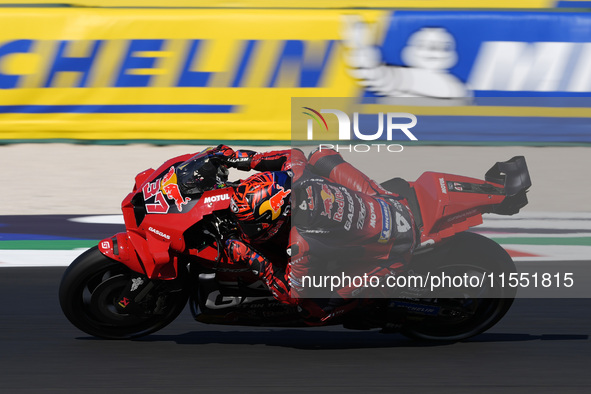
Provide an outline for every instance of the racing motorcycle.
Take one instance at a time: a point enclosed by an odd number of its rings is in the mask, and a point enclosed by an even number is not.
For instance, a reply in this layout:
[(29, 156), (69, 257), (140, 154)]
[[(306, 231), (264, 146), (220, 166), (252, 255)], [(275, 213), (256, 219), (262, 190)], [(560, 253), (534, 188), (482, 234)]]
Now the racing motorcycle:
[[(59, 300), (64, 314), (74, 326), (90, 335), (110, 339), (132, 339), (152, 333), (171, 323), (181, 312), (189, 300), (192, 316), (200, 323), (278, 327), (307, 327), (297, 307), (279, 303), (249, 268), (229, 264), (223, 246), (226, 235), (237, 228), (229, 208), (235, 184), (228, 181), (228, 170), (216, 157), (216, 149), (208, 149), (195, 155), (184, 155), (169, 160), (156, 169), (149, 169), (136, 175), (134, 188), (121, 203), (126, 231), (105, 239), (76, 258), (64, 273), (59, 290)], [(384, 332), (399, 332), (409, 337), (425, 340), (458, 341), (487, 331), (509, 311), (517, 289), (501, 286), (496, 279), (500, 274), (515, 272), (515, 265), (504, 249), (492, 240), (467, 230), (483, 222), (482, 213), (513, 215), (527, 204), (526, 192), (532, 184), (524, 157), (518, 156), (504, 162), (497, 162), (486, 174), (484, 180), (436, 172), (425, 172), (413, 183), (397, 177), (383, 183), (383, 187), (407, 199), (419, 232), (420, 242), (407, 268), (408, 272), (420, 276), (453, 275), (460, 276), (467, 274), (489, 280), (477, 287), (455, 287), (436, 294), (420, 293), (425, 289), (407, 288), (389, 297), (365, 297), (352, 311), (330, 320), (330, 324), (340, 324), (349, 329), (380, 329)], [(212, 188), (200, 189), (192, 178), (193, 168), (209, 168), (209, 176), (221, 178), (223, 183)]]

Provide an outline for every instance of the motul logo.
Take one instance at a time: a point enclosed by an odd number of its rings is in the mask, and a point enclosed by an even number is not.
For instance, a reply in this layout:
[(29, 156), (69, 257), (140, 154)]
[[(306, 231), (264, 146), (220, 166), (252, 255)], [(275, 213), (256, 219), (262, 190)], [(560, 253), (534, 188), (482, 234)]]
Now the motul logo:
[(211, 203), (230, 199), (230, 195), (228, 194), (221, 194), (223, 195), (219, 195), (207, 197), (204, 198), (204, 203)]

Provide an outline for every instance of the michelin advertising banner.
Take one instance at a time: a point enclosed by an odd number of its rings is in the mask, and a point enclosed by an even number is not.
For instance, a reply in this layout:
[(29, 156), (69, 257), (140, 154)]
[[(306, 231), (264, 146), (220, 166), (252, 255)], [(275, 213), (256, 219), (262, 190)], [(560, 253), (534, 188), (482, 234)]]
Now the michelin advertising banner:
[(61, 5), (95, 7), (164, 7), (201, 8), (282, 8), (297, 9), (312, 8), (317, 9), (322, 8), (326, 9), (369, 8), (497, 8), (532, 8), (573, 7), (586, 6), (587, 1), (578, 0), (572, 1), (546, 0), (480, 0), (476, 1), (470, 0), (283, 0), (279, 1), (275, 0), (78, 0), (62, 1), (58, 3), (54, 0), (0, 0), (0, 4), (20, 5)]
[(393, 105), (419, 116), (415, 130), (419, 140), (441, 141), (574, 142), (591, 142), (591, 99), (591, 15), (584, 13), (480, 12), (469, 11), (435, 12), (400, 11), (393, 13), (381, 37), (378, 29), (356, 17), (348, 17), (347, 32), (343, 40), (346, 68), (363, 89), (361, 102), (369, 104), (364, 112), (390, 112)]
[(419, 142), (488, 142), (493, 141), (571, 143), (590, 143), (591, 59), (591, 14), (572, 12), (326, 10), (216, 10), (53, 8), (5, 8), (0, 17), (0, 140), (128, 140), (173, 141), (242, 140), (289, 141), (292, 97), (348, 97), (363, 105), (362, 114), (400, 112), (416, 114), (417, 123), (413, 130)]

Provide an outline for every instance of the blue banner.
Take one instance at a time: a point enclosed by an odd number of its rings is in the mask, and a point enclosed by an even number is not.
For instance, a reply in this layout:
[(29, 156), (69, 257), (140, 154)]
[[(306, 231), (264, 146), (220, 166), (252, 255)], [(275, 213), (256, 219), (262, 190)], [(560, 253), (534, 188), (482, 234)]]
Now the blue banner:
[(591, 142), (591, 13), (534, 11), (395, 11), (381, 28), (354, 17), (349, 18), (344, 38), (345, 58), (349, 73), (361, 87), (361, 102), (367, 105), (365, 113), (383, 112), (388, 105), (435, 107), (449, 106), (450, 112), (417, 110), (418, 123), (415, 129), (419, 140), (442, 141)]
[[(522, 97), (555, 95), (560, 92), (559, 96), (591, 96), (591, 13), (472, 11), (396, 11), (392, 15), (383, 40), (379, 46), (384, 64), (391, 66), (399, 66), (398, 75), (402, 80), (399, 85), (400, 93), (415, 96), (453, 97), (518, 95)], [(395, 87), (375, 86), (374, 94), (394, 93)]]

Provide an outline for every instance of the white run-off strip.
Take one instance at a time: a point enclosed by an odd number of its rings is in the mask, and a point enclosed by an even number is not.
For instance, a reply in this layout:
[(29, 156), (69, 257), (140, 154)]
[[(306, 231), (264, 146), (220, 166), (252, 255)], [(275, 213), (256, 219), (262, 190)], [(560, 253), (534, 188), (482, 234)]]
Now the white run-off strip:
[(81, 248), (83, 249), (63, 250), (0, 250), (0, 268), (9, 267), (52, 267), (67, 266), (71, 264), (73, 260), (88, 249)]
[(524, 261), (591, 261), (591, 246), (573, 245), (529, 245), (510, 244), (502, 246), (510, 252), (511, 255), (513, 251), (531, 254), (535, 256), (512, 256), (513, 260), (517, 262)]
[(85, 216), (74, 218), (69, 219), (69, 221), (80, 223), (97, 224), (124, 224), (123, 215), (97, 215), (95, 216)]
[(591, 212), (523, 212), (516, 215), (510, 216), (504, 216), (489, 214), (484, 214), (484, 222), (480, 227), (493, 229), (504, 228), (508, 229), (563, 230), (579, 230), (582, 232), (591, 232)]

